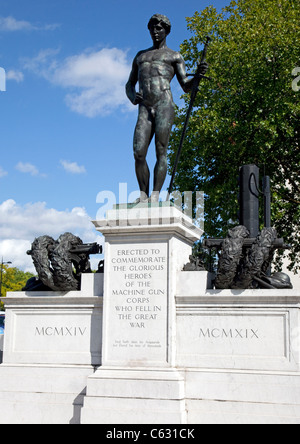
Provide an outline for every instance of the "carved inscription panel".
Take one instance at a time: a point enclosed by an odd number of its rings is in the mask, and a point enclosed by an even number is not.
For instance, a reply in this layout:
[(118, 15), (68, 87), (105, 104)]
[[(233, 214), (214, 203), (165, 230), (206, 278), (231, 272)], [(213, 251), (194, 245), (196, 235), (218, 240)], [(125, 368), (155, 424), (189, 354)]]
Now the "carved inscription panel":
[(125, 362), (131, 365), (138, 365), (153, 364), (166, 361), (167, 337), (168, 262), (167, 255), (167, 244), (148, 243), (143, 244), (117, 245), (110, 245), (108, 280), (109, 278), (108, 293), (109, 303), (107, 323), (107, 337), (106, 357), (109, 362)]
[(191, 313), (177, 313), (177, 361), (179, 365), (186, 367), (201, 367), (254, 369), (283, 368), (289, 364), (288, 327), (288, 313), (267, 311), (263, 312), (237, 309), (232, 311), (220, 310), (218, 311), (207, 311)]
[(83, 309), (79, 306), (70, 307), (47, 307), (46, 302), (43, 308), (14, 309), (9, 315), (7, 320), (9, 327), (13, 334), (7, 337), (6, 350), (6, 362), (19, 363), (32, 363), (75, 364), (100, 365), (101, 361), (102, 333), (102, 310)]

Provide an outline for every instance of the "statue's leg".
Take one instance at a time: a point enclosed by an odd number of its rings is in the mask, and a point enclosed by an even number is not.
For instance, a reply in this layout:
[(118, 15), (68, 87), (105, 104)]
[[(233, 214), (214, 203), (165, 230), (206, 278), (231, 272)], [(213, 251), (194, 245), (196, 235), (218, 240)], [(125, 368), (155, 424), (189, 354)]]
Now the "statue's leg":
[(175, 115), (173, 100), (162, 102), (162, 103), (157, 110), (156, 114), (155, 129), (155, 137), (156, 151), (157, 161), (155, 166), (154, 175), (154, 184), (153, 191), (158, 195), (164, 184), (167, 172), (167, 153), (170, 135), (171, 131), (174, 121)]
[(153, 119), (148, 109), (144, 106), (140, 104), (139, 111), (139, 115), (138, 120), (135, 131), (134, 138), (134, 148), (135, 166), (136, 174), (140, 189), (141, 193), (141, 197), (142, 201), (144, 198), (149, 196), (149, 187), (150, 173), (149, 168), (146, 161), (147, 152), (153, 136), (154, 132), (153, 127)]

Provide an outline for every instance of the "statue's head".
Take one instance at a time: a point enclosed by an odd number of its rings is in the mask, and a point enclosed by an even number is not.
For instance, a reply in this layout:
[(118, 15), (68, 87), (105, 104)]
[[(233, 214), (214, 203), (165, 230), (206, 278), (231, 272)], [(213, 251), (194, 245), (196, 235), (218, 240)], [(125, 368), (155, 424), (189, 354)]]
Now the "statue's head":
[(149, 21), (148, 25), (148, 29), (151, 30), (152, 26), (159, 23), (160, 24), (165, 28), (167, 36), (171, 31), (171, 23), (169, 19), (164, 15), (160, 14), (154, 14)]

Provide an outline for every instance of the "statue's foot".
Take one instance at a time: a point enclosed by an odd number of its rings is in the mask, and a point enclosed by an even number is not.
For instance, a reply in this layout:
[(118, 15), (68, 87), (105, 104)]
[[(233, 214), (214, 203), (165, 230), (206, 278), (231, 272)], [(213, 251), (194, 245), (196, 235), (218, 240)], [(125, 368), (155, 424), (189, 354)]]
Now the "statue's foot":
[(149, 203), (157, 203), (159, 200), (159, 193), (160, 195), (159, 191), (153, 191), (151, 195), (148, 200)]
[(134, 201), (133, 204), (137, 204), (136, 205), (140, 203), (148, 203), (149, 199), (148, 201), (148, 195), (147, 197), (146, 193), (141, 192), (141, 196)]

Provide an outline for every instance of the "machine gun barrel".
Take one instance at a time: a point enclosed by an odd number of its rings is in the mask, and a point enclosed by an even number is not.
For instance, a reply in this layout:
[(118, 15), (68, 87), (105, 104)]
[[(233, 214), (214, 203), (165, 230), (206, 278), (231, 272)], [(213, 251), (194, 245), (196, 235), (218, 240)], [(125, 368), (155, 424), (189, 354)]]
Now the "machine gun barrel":
[(93, 254), (101, 254), (102, 252), (102, 246), (101, 246), (96, 243), (88, 243), (90, 244), (85, 244), (79, 245), (69, 250), (70, 253), (73, 254), (79, 255), (80, 254), (84, 254), (88, 255)]

